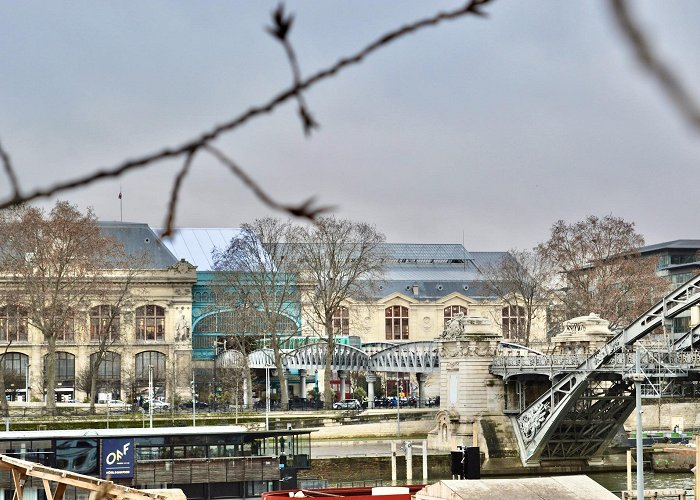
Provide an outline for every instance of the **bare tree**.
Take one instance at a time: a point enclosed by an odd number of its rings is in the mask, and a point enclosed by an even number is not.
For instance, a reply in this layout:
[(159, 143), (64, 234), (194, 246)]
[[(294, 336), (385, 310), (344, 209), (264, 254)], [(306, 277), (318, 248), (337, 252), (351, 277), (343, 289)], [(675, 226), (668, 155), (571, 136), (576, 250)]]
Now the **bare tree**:
[(288, 397), (285, 367), (282, 353), (282, 349), (289, 337), (299, 334), (299, 328), (294, 319), (299, 313), (298, 258), (295, 252), (299, 246), (289, 244), (293, 241), (295, 228), (290, 222), (272, 218), (257, 219), (252, 224), (243, 224), (239, 235), (233, 239), (225, 250), (214, 252), (215, 270), (224, 271), (223, 275), (225, 294), (232, 309), (242, 309), (240, 305), (247, 305), (251, 308), (248, 312), (258, 317), (258, 328), (266, 337), (272, 350), (281, 390), (281, 403), (283, 408), (288, 408)]
[(558, 221), (552, 226), (550, 239), (538, 248), (562, 275), (564, 289), (563, 300), (565, 313), (569, 318), (595, 312), (610, 321), (611, 330), (623, 327), (641, 314), (668, 291), (668, 282), (656, 275), (654, 262), (639, 255), (639, 248), (644, 245), (644, 238), (635, 231), (634, 224), (618, 217), (607, 215), (603, 218), (588, 216), (585, 220), (570, 224), (562, 220)]
[[(75, 327), (78, 313), (96, 298), (105, 296), (113, 286), (107, 270), (114, 268), (117, 261), (121, 261), (123, 253), (120, 243), (101, 234), (94, 215), (91, 210), (84, 214), (71, 204), (60, 201), (47, 213), (37, 208), (22, 206), (2, 211), (0, 215), (0, 233), (5, 237), (0, 252), (1, 295), (5, 304), (17, 304), (29, 324), (41, 332), (48, 348), (45, 370), (47, 395), (47, 412), (55, 414), (56, 360), (56, 342), (58, 337)], [(15, 333), (27, 336), (27, 331)]]
[(530, 345), (533, 321), (540, 318), (546, 320), (547, 306), (550, 301), (553, 290), (553, 274), (551, 266), (538, 249), (528, 250), (522, 250), (512, 249), (497, 262), (484, 267), (482, 271), (489, 287), (499, 298), (506, 307), (524, 311), (522, 322), (519, 314), (512, 315), (517, 319), (513, 322), (503, 325), (504, 333), (508, 333), (510, 338), (518, 341), (526, 345)]
[(309, 325), (327, 344), (324, 377), (324, 406), (329, 409), (333, 402), (330, 383), (332, 362), (335, 345), (335, 336), (340, 333), (334, 326), (333, 316), (345, 300), (353, 298), (363, 301), (369, 300), (370, 292), (383, 274), (385, 263), (382, 247), (385, 237), (371, 225), (332, 217), (323, 217), (318, 219), (315, 225), (297, 229), (301, 267), (301, 280), (305, 289), (304, 303), (309, 315)]

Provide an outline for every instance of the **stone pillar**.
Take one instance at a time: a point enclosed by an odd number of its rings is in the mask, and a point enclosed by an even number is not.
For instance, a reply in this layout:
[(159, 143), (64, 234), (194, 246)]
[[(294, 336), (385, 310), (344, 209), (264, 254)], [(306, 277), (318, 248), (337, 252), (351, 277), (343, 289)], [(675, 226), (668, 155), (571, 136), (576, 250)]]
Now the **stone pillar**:
[[(440, 410), (436, 416), (437, 426), (428, 435), (429, 447), (442, 450), (455, 450), (457, 445), (469, 446), (473, 441), (474, 431), (479, 432), (480, 425), (473, 425), (483, 419), (498, 419), (498, 426), (509, 426), (509, 420), (504, 415), (504, 393), (502, 380), (490, 373), (489, 369), (502, 336), (490, 319), (483, 317), (467, 317), (459, 315), (450, 321), (444, 333), (436, 340), (441, 343), (439, 348), (440, 364)], [(488, 458), (488, 450), (483, 450)]]
[(367, 373), (365, 378), (367, 383), (368, 410), (374, 408), (375, 391), (374, 387), (374, 383), (377, 379), (377, 376), (373, 373), (369, 372), (371, 373)]
[(299, 371), (300, 383), (300, 398), (304, 400), (305, 401), (307, 397), (307, 390), (306, 386), (307, 370), (305, 369), (300, 369)]
[(418, 407), (421, 408), (425, 407), (425, 383), (428, 376), (424, 373), (417, 373), (418, 389)]
[[(288, 368), (284, 368), (284, 378), (286, 385), (286, 387), (282, 390), (284, 390), (288, 399), (292, 399), (290, 397), (290, 386), (291, 388), (289, 381), (291, 374), (289, 369)], [(282, 397), (280, 394), (280, 402), (282, 401), (281, 397)], [(292, 391), (292, 396), (293, 394), (293, 389)]]
[(340, 381), (340, 391), (339, 400), (343, 400), (345, 399), (346, 389), (346, 380), (348, 375), (347, 371), (343, 370), (339, 370), (338, 372), (338, 376)]

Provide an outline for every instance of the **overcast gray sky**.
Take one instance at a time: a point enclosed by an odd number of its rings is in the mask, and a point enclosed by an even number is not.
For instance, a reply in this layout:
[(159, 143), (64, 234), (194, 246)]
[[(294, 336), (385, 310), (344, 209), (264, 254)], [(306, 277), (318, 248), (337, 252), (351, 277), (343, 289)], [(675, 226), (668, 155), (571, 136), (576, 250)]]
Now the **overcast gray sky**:
[[(700, 134), (689, 129), (655, 85), (640, 70), (616, 31), (604, 1), (498, 0), (486, 7), (488, 19), (469, 17), (402, 39), (306, 93), (307, 104), (322, 127), (309, 138), (304, 137), (292, 102), (215, 142), (279, 200), (294, 203), (315, 195), (321, 204), (337, 205), (337, 216), (374, 223), (393, 242), (459, 243), (474, 251), (528, 248), (547, 238), (552, 222), (612, 213), (634, 222), (649, 244), (680, 238), (699, 238), (695, 186), (699, 185)], [(100, 2), (71, 0), (46, 2), (3, 2), (0, 6), (0, 138), (27, 190), (182, 143), (252, 106), (263, 103), (291, 83), (291, 74), (282, 49), (265, 31), (275, 1), (141, 1)], [(296, 18), (291, 37), (305, 76), (362, 47), (381, 34), (406, 22), (461, 5), (459, 1), (310, 1), (285, 3)], [(214, 160), (200, 155), (185, 185), (176, 221), (179, 226), (232, 227), (271, 213)], [(180, 163), (168, 163), (60, 196), (82, 207), (93, 206), (100, 220), (120, 219), (119, 189), (122, 185), (124, 219), (162, 226), (172, 178)], [(700, 3), (691, 0), (659, 2), (635, 1), (633, 8), (665, 58), (700, 98)], [(10, 193), (6, 177), (0, 177), (0, 196)]]

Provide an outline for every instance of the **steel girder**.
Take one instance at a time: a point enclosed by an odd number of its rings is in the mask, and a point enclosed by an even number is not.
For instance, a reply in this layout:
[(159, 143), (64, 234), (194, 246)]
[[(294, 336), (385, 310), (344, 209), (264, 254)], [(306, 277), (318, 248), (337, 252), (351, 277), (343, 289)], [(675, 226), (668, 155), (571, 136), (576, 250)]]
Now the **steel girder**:
[(671, 348), (677, 351), (682, 351), (690, 349), (700, 341), (700, 324), (697, 325), (688, 332), (675, 341)]
[(403, 372), (420, 373), (439, 372), (439, 356), (438, 351), (439, 343), (432, 341), (420, 341), (406, 344), (395, 345), (387, 348), (376, 353), (371, 356), (371, 363), (372, 371), (381, 372)]
[[(310, 344), (286, 353), (284, 358), (287, 368), (300, 369), (312, 369), (325, 367), (326, 363), (327, 348), (328, 344), (324, 342), (318, 342), (320, 343)], [(335, 344), (331, 366), (332, 370), (341, 370), (364, 371), (369, 370), (369, 356), (363, 351), (356, 347), (344, 344)]]
[(584, 391), (577, 397), (575, 403), (569, 406), (559, 420), (546, 423), (548, 438), (541, 450), (538, 460), (557, 460), (588, 459), (601, 455), (614, 437), (619, 427), (634, 409), (635, 402), (633, 384), (621, 379), (614, 381), (589, 379), (586, 380)]
[[(563, 377), (553, 385), (552, 389), (535, 400), (522, 414), (517, 417), (516, 433), (518, 433), (521, 446), (521, 455), (524, 462), (531, 462), (539, 460), (545, 450), (552, 435), (561, 425), (588, 388), (589, 380), (612, 356), (645, 336), (665, 321), (674, 317), (700, 302), (700, 274), (665, 297), (620, 333), (613, 338), (580, 364), (576, 369)], [(591, 458), (583, 455), (577, 458)]]
[[(574, 371), (586, 361), (587, 356), (582, 354), (568, 354), (564, 355), (496, 356), (490, 368), (491, 373), (506, 380), (512, 377), (531, 374), (546, 375), (551, 378)], [(685, 352), (645, 350), (642, 354), (641, 363), (643, 373), (662, 372), (668, 376), (687, 376), (689, 370), (700, 368), (700, 351), (689, 351)], [(635, 369), (635, 353), (631, 351), (615, 353), (602, 365), (598, 368), (597, 372), (603, 371), (622, 374), (629, 373)]]

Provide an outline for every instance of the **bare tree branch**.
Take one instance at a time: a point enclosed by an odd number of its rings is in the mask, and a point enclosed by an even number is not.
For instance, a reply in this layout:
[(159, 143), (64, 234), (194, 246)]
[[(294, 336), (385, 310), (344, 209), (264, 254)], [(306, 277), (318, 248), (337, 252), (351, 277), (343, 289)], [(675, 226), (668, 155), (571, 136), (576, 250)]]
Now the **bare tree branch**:
[(691, 95), (684, 87), (680, 80), (662, 60), (653, 52), (653, 48), (642, 29), (632, 17), (626, 0), (612, 0), (611, 5), (614, 18), (621, 32), (630, 44), (639, 63), (658, 83), (678, 110), (693, 127), (700, 130), (700, 109)]
[[(222, 134), (235, 130), (254, 118), (270, 113), (282, 104), (322, 81), (333, 77), (347, 67), (359, 64), (368, 56), (395, 41), (425, 28), (436, 26), (446, 21), (455, 20), (468, 15), (485, 16), (481, 7), (492, 0), (470, 0), (464, 5), (451, 11), (439, 12), (430, 17), (413, 22), (386, 33), (353, 55), (340, 59), (329, 67), (320, 71), (282, 91), (262, 105), (253, 106), (236, 117), (213, 128), (179, 146), (162, 149), (161, 151), (123, 162), (115, 166), (102, 168), (90, 173), (57, 183), (52, 186), (22, 194), (18, 184), (10, 197), (0, 201), (0, 210), (41, 198), (47, 198), (59, 193), (88, 185), (100, 180), (119, 177), (124, 173), (147, 167), (161, 161), (193, 153), (207, 145)], [(255, 193), (261, 199), (268, 198), (269, 206), (284, 210), (294, 216), (306, 216), (320, 212), (311, 208), (312, 199), (295, 206), (283, 205), (271, 199), (261, 190)], [(234, 173), (242, 179), (243, 172), (227, 163)], [(247, 186), (252, 189), (256, 183), (248, 182)], [(12, 169), (8, 169), (11, 176)]]
[(284, 211), (292, 215), (313, 220), (319, 215), (331, 211), (334, 207), (327, 206), (313, 207), (315, 199), (311, 198), (298, 205), (289, 205), (281, 204), (270, 197), (244, 170), (222, 152), (211, 145), (208, 145), (203, 148), (210, 153), (222, 163), (230, 169), (232, 173), (242, 181), (256, 196), (261, 201), (269, 207), (277, 210)]
[[(288, 35), (291, 29), (293, 18), (291, 14), (285, 17), (283, 3), (272, 14), (274, 26), (267, 28), (267, 31), (283, 45), (292, 70), (293, 78), (293, 82), (297, 87), (301, 81), (301, 73), (297, 58), (289, 40)], [(318, 128), (319, 124), (314, 119), (308, 109), (303, 95), (300, 93), (296, 96), (299, 107), (299, 115), (301, 119), (305, 135), (309, 136), (314, 128)]]
[(165, 237), (172, 235), (174, 218), (178, 200), (179, 191), (183, 180), (190, 168), (195, 154), (194, 150), (188, 153), (182, 168), (178, 173), (172, 188), (170, 200), (166, 217), (166, 222), (163, 230), (160, 236)]
[(8, 153), (4, 149), (0, 142), (0, 157), (2, 161), (4, 169), (10, 181), (12, 188), (13, 193), (13, 197), (19, 196), (19, 187), (18, 183), (12, 164), (11, 160)]

